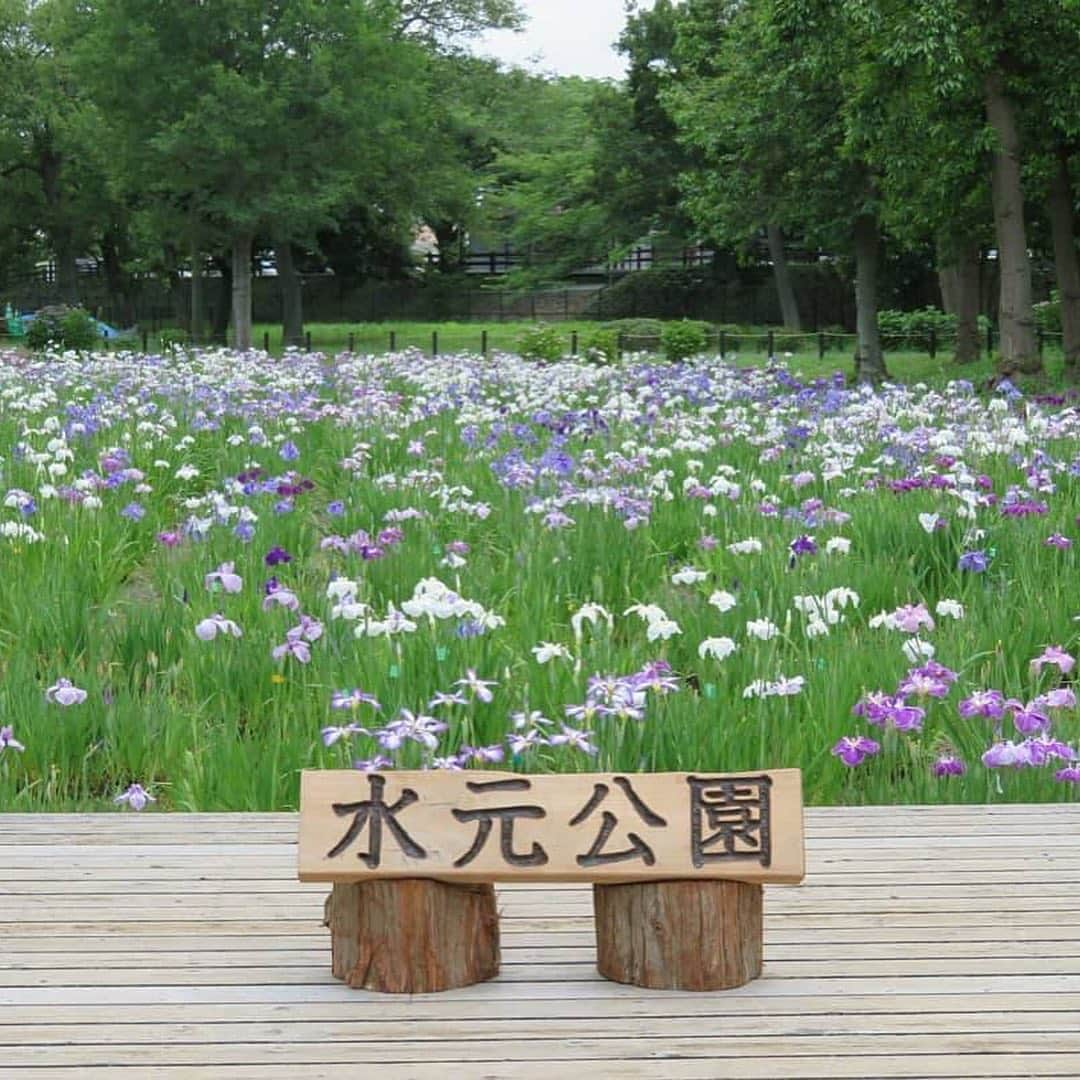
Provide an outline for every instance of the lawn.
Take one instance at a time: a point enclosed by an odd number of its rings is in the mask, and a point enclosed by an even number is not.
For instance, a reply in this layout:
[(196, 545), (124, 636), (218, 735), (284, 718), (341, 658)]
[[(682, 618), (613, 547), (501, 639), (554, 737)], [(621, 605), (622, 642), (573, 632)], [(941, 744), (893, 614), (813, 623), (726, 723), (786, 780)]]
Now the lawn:
[(0, 544), (7, 573), (0, 577), (0, 810), (103, 809), (135, 782), (167, 810), (295, 808), (301, 768), (336, 765), (591, 770), (802, 768), (809, 802), (851, 803), (1074, 799), (1080, 772), (1071, 763), (1080, 729), (1071, 679), (1080, 630), (1076, 546), (1080, 508), (1079, 416), (1073, 398), (1034, 387), (982, 389), (983, 366), (950, 371), (942, 358), (896, 357), (892, 366), (912, 382), (875, 392), (850, 388), (814, 356), (765, 368), (758, 356), (670, 365), (646, 357), (608, 368), (570, 360), (539, 365), (509, 354), (291, 354), (270, 365), (258, 354), (174, 351), (166, 355), (0, 356), (0, 451), (5, 459)]

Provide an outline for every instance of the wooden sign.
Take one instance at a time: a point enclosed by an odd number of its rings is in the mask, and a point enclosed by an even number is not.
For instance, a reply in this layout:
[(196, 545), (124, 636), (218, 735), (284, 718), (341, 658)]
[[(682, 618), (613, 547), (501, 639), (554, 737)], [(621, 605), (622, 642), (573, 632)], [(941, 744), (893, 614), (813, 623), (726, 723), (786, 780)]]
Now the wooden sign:
[(700, 773), (523, 775), (499, 772), (445, 771), (364, 773), (352, 770), (321, 770), (302, 773), (298, 877), (307, 882), (356, 882), (377, 879), (423, 878), (462, 882), (553, 880), (611, 883), (667, 879), (722, 879), (754, 883), (798, 883), (804, 875), (801, 775), (798, 770), (729, 774)]

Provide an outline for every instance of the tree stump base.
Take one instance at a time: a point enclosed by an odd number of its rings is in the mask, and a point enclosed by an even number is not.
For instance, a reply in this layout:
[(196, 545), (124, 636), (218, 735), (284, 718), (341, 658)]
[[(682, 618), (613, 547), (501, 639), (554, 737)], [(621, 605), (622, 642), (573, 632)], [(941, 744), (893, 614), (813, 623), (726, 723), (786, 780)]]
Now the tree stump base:
[(331, 928), (332, 974), (351, 987), (390, 993), (416, 994), (442, 991), (462, 987), (493, 978), (499, 972), (500, 962), (498, 917), (493, 884), (457, 885), (423, 879), (336, 883), (326, 901), (324, 924)]
[(593, 886), (598, 970), (607, 979), (646, 988), (703, 991), (729, 989), (742, 985), (761, 975), (763, 931), (763, 891), (760, 885), (724, 880), (677, 880)]

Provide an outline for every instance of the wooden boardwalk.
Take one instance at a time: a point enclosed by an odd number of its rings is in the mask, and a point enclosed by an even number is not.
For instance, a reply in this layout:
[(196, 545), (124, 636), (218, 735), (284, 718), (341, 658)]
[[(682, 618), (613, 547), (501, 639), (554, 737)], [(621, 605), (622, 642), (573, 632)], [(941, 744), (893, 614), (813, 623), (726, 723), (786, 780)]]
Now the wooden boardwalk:
[(320, 924), (325, 887), (295, 881), (296, 818), (291, 815), (0, 815), (0, 1078), (19, 1078), (357, 1078), (659, 1078), (1080, 1077), (1080, 806), (808, 809), (806, 886), (766, 890), (765, 977), (740, 990), (704, 995), (640, 991), (603, 982), (594, 971), (589, 891), (580, 887), (503, 887), (503, 974), (495, 982), (437, 996), (403, 999), (347, 990), (328, 974), (329, 934)]

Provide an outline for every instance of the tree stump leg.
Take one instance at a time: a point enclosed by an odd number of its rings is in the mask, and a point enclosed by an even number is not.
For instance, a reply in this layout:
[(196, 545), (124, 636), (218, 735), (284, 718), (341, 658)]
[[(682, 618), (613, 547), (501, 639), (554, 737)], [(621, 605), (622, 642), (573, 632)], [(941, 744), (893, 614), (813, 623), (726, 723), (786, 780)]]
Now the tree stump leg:
[(493, 885), (455, 885), (431, 880), (409, 879), (335, 884), (325, 906), (325, 923), (331, 930), (333, 975), (353, 987), (389, 993), (427, 993), (462, 987), (497, 976), (500, 964), (498, 916)]
[(725, 880), (681, 880), (593, 886), (598, 971), (609, 980), (648, 988), (703, 991), (734, 988), (760, 976), (762, 963), (762, 886)]

